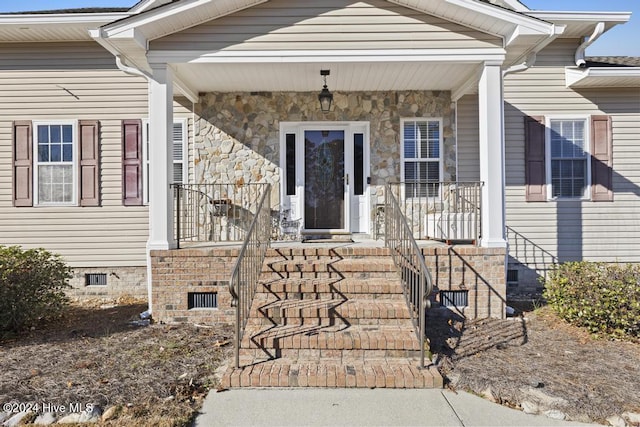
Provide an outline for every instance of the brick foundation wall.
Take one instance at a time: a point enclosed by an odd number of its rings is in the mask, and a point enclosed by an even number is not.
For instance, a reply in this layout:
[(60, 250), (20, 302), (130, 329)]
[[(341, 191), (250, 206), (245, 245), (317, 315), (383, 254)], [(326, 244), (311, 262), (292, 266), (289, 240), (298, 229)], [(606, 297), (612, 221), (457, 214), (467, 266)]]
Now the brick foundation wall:
[[(73, 268), (73, 276), (69, 282), (72, 288), (66, 292), (72, 299), (76, 299), (80, 301), (93, 299), (110, 300), (115, 300), (122, 297), (132, 297), (138, 299), (147, 300), (148, 296), (147, 281), (147, 271), (145, 266), (138, 267), (107, 267), (85, 268)], [(106, 274), (106, 285), (86, 286), (86, 275), (91, 273)]]
[[(211, 248), (195, 249), (188, 249), (151, 251), (152, 274), (153, 282), (152, 299), (153, 317), (155, 321), (169, 323), (181, 323), (186, 322), (202, 324), (231, 323), (235, 322), (235, 308), (231, 308), (231, 296), (228, 290), (228, 283), (239, 249), (219, 248)], [(217, 292), (218, 307), (214, 309), (188, 309), (188, 292)]]
[[(168, 323), (180, 323), (187, 322), (203, 324), (230, 323), (235, 322), (235, 310), (231, 305), (231, 297), (228, 290), (228, 283), (239, 249), (219, 248), (187, 249), (151, 252), (153, 283), (153, 316), (156, 321)], [(490, 249), (471, 246), (439, 246), (437, 247), (426, 247), (422, 250), (438, 291), (447, 290), (467, 290), (469, 306), (449, 309), (466, 318), (504, 318), (506, 304), (505, 249)], [(217, 292), (218, 309), (188, 309), (188, 292)], [(440, 306), (439, 295), (435, 295), (434, 306)]]
[[(504, 318), (506, 303), (506, 278), (505, 273), (506, 249), (496, 248), (491, 249), (464, 245), (466, 246), (433, 247), (423, 248), (426, 262), (438, 291), (451, 290), (467, 290), (469, 306), (449, 309), (466, 318)], [(437, 294), (434, 306), (440, 306), (439, 296)]]

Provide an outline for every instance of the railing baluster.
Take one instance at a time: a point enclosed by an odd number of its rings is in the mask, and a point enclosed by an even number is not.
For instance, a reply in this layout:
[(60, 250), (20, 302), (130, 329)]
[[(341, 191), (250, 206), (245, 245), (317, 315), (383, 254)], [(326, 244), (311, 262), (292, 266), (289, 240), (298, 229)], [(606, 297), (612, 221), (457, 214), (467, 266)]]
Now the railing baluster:
[[(232, 273), (230, 283), (230, 291), (236, 310), (235, 358), (236, 368), (240, 368), (239, 350), (251, 305), (266, 253), (270, 238), (270, 230), (267, 225), (271, 219), (270, 184), (263, 184), (254, 191), (250, 188), (245, 192), (243, 188), (239, 188), (239, 201), (245, 201), (246, 211), (251, 213), (251, 203), (256, 203), (256, 212), (246, 233), (244, 241)], [(250, 200), (244, 200), (245, 194)], [(262, 190), (259, 201), (257, 197)], [(256, 196), (254, 201), (252, 195)]]
[[(392, 185), (387, 185), (385, 192), (385, 243), (390, 250), (396, 266), (400, 272), (406, 301), (411, 313), (412, 319), (420, 345), (420, 367), (425, 368), (425, 348), (424, 350), (426, 298), (433, 291), (431, 276), (426, 266), (424, 258), (414, 238), (414, 230), (410, 227), (397, 199), (394, 195)], [(417, 188), (418, 196), (422, 189)], [(428, 193), (429, 188), (425, 185), (425, 189)]]

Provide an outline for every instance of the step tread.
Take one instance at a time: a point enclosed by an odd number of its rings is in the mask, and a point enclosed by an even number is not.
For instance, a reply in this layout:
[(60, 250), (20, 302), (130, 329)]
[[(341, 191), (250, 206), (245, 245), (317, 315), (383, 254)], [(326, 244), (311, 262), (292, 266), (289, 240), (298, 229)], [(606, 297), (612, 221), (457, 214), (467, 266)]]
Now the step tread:
[(279, 299), (271, 294), (265, 297), (255, 299), (250, 312), (250, 318), (272, 317), (283, 318), (305, 318), (309, 319), (318, 318), (344, 318), (347, 322), (349, 318), (359, 319), (409, 319), (410, 315), (405, 301), (401, 298), (387, 299), (351, 299), (341, 298), (319, 299)]
[(402, 284), (399, 278), (378, 277), (370, 278), (366, 280), (351, 278), (306, 278), (302, 277), (294, 278), (271, 278), (267, 277), (262, 279), (258, 286), (257, 290), (258, 294), (263, 293), (287, 293), (291, 294), (298, 293), (334, 293), (339, 292), (347, 294), (402, 294)]
[(356, 257), (377, 257), (384, 258), (390, 256), (390, 249), (382, 247), (362, 247), (348, 245), (344, 246), (310, 247), (274, 248), (269, 248), (266, 253), (266, 259), (304, 258), (323, 257), (337, 258)]
[(404, 325), (350, 325), (338, 324), (330, 326), (302, 325), (289, 325), (269, 327), (248, 326), (240, 348), (251, 349), (259, 348), (272, 349), (349, 350), (419, 350), (419, 344), (411, 323), (408, 319)]
[(298, 363), (280, 359), (253, 364), (240, 369), (228, 368), (222, 379), (222, 388), (249, 387), (292, 387), (391, 388), (443, 388), (443, 377), (433, 365), (423, 369), (419, 369), (415, 360), (383, 360), (371, 362), (327, 363), (304, 362)]

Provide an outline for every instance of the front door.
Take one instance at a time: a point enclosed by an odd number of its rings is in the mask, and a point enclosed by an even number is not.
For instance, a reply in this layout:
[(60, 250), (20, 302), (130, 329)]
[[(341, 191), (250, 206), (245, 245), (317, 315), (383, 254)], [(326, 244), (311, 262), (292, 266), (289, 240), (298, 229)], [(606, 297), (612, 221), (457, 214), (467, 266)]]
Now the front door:
[(345, 132), (341, 130), (304, 130), (304, 229), (309, 230), (344, 230), (346, 213), (345, 196)]
[(368, 123), (357, 122), (347, 123), (332, 123), (328, 122), (314, 123), (281, 123), (281, 189), (283, 209), (287, 212), (287, 219), (300, 221), (303, 231), (314, 232), (320, 231), (357, 232), (368, 232), (368, 180), (369, 174), (368, 161)]

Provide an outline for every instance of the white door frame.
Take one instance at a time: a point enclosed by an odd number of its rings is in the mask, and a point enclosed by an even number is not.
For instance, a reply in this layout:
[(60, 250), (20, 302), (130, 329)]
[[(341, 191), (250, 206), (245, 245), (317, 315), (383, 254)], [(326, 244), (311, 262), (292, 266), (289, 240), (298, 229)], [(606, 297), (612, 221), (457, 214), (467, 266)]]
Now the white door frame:
[[(300, 219), (303, 227), (302, 231), (317, 232), (368, 232), (370, 226), (369, 221), (370, 191), (368, 179), (370, 175), (370, 159), (369, 122), (280, 122), (280, 189), (282, 209), (291, 211), (289, 219), (295, 220)], [(305, 188), (305, 166), (304, 137), (305, 131), (328, 130), (344, 131), (345, 176), (349, 177), (344, 187), (344, 229), (319, 229), (305, 230), (304, 204)], [(353, 146), (354, 134), (363, 134), (364, 150), (363, 156), (364, 194), (359, 196), (354, 196)], [(295, 158), (296, 179), (295, 186), (295, 195), (286, 195), (286, 140), (288, 134), (294, 134), (296, 147)], [(367, 208), (360, 215), (358, 224), (352, 217), (352, 206), (363, 206)]]

